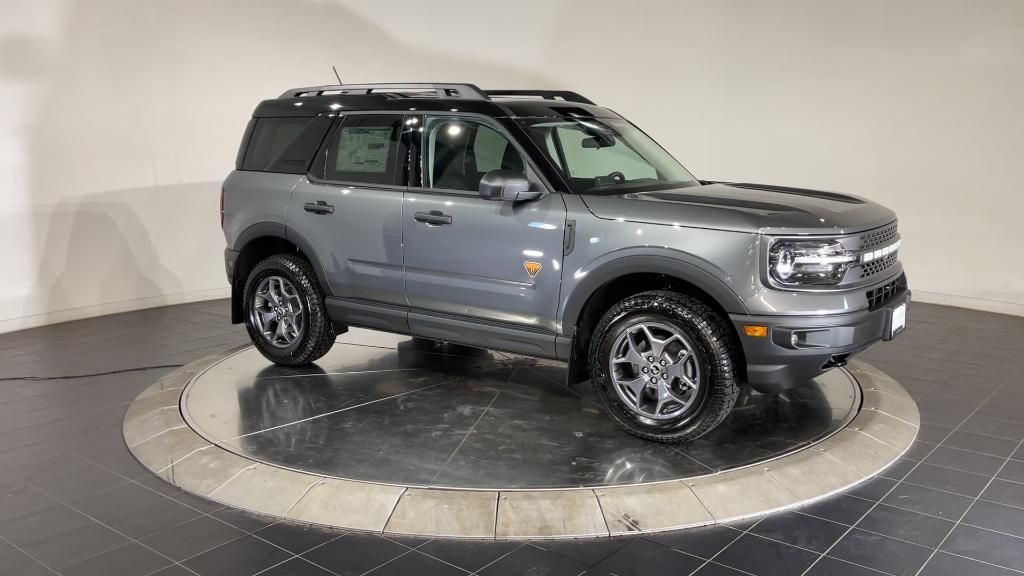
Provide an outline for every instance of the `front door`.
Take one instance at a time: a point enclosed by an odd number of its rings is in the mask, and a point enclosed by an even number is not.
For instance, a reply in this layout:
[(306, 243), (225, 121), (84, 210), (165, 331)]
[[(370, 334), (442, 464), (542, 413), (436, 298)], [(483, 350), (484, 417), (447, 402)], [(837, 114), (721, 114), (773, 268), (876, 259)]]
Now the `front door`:
[(485, 118), (450, 115), (424, 116), (419, 147), (419, 180), (407, 191), (403, 220), (406, 293), (411, 310), (409, 324), (414, 335), (453, 340), (541, 355), (550, 354), (549, 345), (553, 348), (566, 210), (560, 194), (549, 194), (535, 201), (515, 202), (485, 199), (479, 196), (479, 182), (487, 171), (499, 169), (522, 171), (538, 188), (544, 185), (502, 127)]
[(290, 234), (299, 234), (314, 251), (324, 271), (334, 297), (359, 302), (405, 306), (402, 264), (402, 205), (405, 188), (405, 153), (401, 138), (404, 116), (391, 114), (355, 114), (342, 118), (328, 136), (307, 177), (299, 181), (292, 194), (287, 217)]

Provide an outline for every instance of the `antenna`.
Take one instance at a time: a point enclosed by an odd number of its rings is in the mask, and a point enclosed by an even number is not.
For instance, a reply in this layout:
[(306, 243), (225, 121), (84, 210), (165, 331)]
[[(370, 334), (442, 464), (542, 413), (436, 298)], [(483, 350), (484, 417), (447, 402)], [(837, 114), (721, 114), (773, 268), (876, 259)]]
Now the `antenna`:
[(340, 76), (335, 66), (332, 65), (332, 69), (338, 81), (338, 85), (342, 85), (343, 84), (341, 80)]

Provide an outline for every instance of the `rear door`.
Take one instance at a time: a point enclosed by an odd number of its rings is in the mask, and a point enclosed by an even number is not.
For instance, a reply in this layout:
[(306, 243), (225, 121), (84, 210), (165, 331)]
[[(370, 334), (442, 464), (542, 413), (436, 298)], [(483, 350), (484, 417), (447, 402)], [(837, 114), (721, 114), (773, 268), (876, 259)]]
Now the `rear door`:
[[(506, 130), (489, 118), (453, 115), (427, 115), (420, 120), (424, 126), (418, 139), (418, 169), (405, 200), (404, 231), (407, 298), (412, 309), (409, 320), (412, 333), (426, 337), (455, 340), (538, 355), (550, 354), (553, 347), (566, 209), (560, 194), (549, 194), (535, 201), (513, 203), (485, 199), (479, 196), (479, 181), (486, 172), (497, 169), (515, 170), (526, 174), (537, 188), (545, 185)], [(534, 335), (513, 334), (522, 329)]]
[[(402, 207), (405, 184), (406, 147), (401, 136), (404, 119), (402, 114), (349, 114), (339, 119), (325, 140), (307, 176), (299, 181), (292, 194), (287, 219), (289, 234), (297, 234), (312, 248), (324, 271), (334, 297), (350, 301), (354, 307), (363, 303), (405, 305), (402, 264)], [(405, 330), (404, 315), (396, 315), (397, 326), (391, 327), (372, 320), (360, 324)], [(334, 318), (338, 302), (334, 302), (331, 313)]]

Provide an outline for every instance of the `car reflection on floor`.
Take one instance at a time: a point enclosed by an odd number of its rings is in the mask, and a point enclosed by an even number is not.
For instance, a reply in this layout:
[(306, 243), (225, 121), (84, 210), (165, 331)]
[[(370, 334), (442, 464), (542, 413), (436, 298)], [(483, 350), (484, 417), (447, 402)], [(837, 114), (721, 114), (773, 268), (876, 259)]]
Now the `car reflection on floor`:
[[(835, 370), (787, 393), (773, 396), (744, 390), (732, 414), (715, 431), (689, 444), (671, 446), (637, 439), (623, 432), (604, 416), (588, 383), (566, 386), (564, 364), (410, 337), (389, 348), (340, 343), (319, 365), (301, 368), (269, 366), (253, 349), (233, 358), (229, 377), (236, 379), (234, 408), (218, 400), (216, 389), (188, 394), (187, 407), (197, 427), (230, 449), (253, 459), (319, 474), (359, 480), (416, 485), (485, 488), (554, 487), (623, 485), (693, 476), (743, 466), (805, 446), (840, 428), (853, 413), (857, 386), (845, 371)], [(192, 385), (212, 388), (230, 372), (214, 367)]]

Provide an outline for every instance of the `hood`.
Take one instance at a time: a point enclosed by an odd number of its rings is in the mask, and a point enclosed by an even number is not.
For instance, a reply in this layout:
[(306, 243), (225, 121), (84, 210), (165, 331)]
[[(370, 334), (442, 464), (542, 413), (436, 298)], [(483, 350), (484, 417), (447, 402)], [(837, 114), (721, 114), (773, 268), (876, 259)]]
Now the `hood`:
[(884, 225), (896, 219), (895, 213), (879, 204), (854, 196), (814, 190), (754, 184), (726, 183), (708, 183), (700, 186), (603, 196), (587, 195), (581, 196), (589, 209), (599, 218), (692, 227), (775, 234), (839, 234), (854, 233)]

